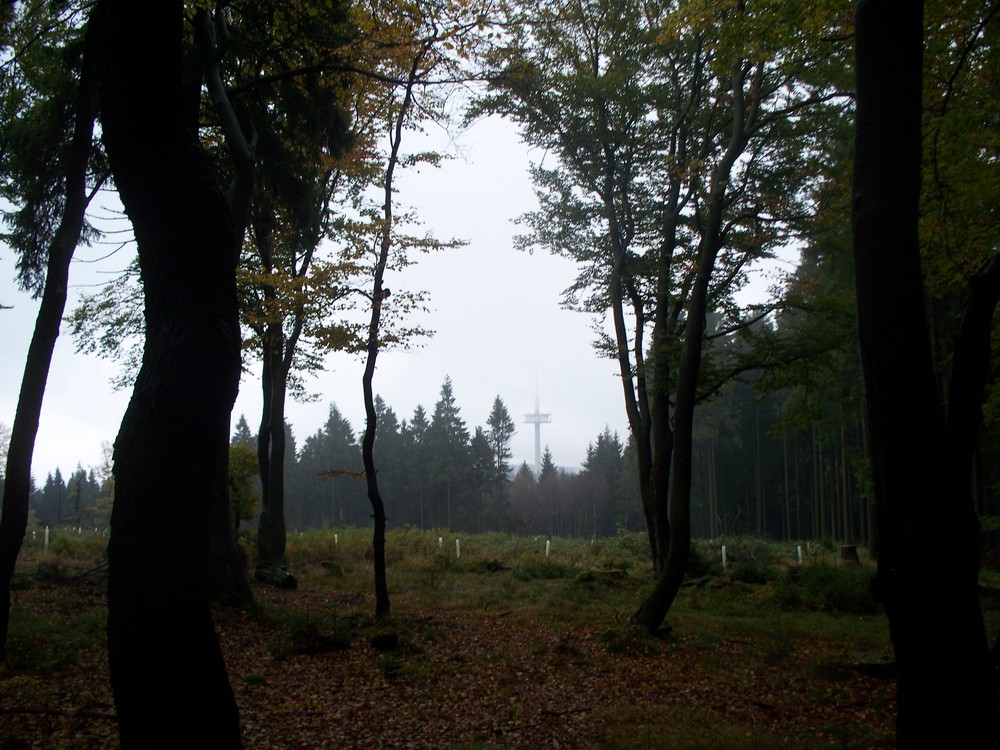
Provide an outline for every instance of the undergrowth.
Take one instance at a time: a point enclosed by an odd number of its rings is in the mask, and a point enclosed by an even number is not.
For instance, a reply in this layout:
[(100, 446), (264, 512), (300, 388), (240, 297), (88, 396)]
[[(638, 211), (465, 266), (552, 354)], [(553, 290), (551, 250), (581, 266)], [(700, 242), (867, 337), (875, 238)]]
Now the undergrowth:
[[(386, 544), (390, 590), (397, 612), (436, 608), (444, 611), (479, 610), (570, 627), (625, 622), (655, 582), (645, 534), (620, 531), (616, 536), (598, 540), (514, 536), (510, 534), (465, 535), (436, 530), (404, 528), (389, 531)], [(698, 585), (683, 588), (670, 614), (668, 623), (706, 638), (736, 627), (767, 634), (774, 612), (789, 612), (786, 626), (792, 632), (799, 626), (793, 613), (860, 616), (877, 615), (880, 610), (869, 591), (870, 568), (809, 562), (799, 566), (794, 546), (746, 538), (731, 538), (714, 542), (694, 541), (686, 578)], [(366, 528), (290, 532), (287, 547), (289, 567), (304, 585), (367, 594), (372, 588), (371, 534)], [(26, 615), (15, 606), (6, 664), (20, 670), (48, 672), (73, 666), (80, 633), (88, 633), (89, 642), (103, 640), (103, 614), (82, 625), (61, 615)], [(60, 587), (92, 566), (103, 566), (107, 538), (95, 533), (66, 533), (51, 534), (49, 551), (28, 543), (18, 572), (21, 587)], [(276, 658), (349, 648), (360, 624), (332, 612), (318, 614), (272, 611), (265, 615), (274, 632), (268, 647)], [(648, 641), (617, 625), (602, 636), (609, 651), (645, 651), (661, 647), (661, 641)], [(394, 672), (398, 654), (386, 658), (387, 672)], [(722, 560), (722, 543), (726, 543), (726, 567)], [(766, 647), (778, 655), (778, 642)]]

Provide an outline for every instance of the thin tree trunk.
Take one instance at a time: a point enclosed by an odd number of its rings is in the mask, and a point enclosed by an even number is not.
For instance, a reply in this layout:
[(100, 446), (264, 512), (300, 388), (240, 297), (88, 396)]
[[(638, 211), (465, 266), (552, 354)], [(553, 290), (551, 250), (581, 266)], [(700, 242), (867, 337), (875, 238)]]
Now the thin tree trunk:
[(270, 540), (272, 533), (272, 517), (270, 496), (271, 490), (271, 417), (273, 369), (271, 365), (272, 355), (272, 346), (268, 338), (264, 335), (262, 345), (262, 368), (261, 381), (262, 403), (261, 418), (257, 436), (257, 455), (261, 486), (261, 509), (258, 522), (257, 535), (257, 564), (270, 560)]
[(793, 463), (794, 469), (795, 495), (795, 500), (796, 522), (795, 526), (796, 532), (795, 537), (799, 540), (803, 540), (802, 519), (801, 488), (799, 459), (798, 442), (798, 432), (793, 433), (793, 451), (794, 459)]
[(824, 494), (825, 485), (824, 480), (825, 472), (822, 441), (820, 437), (819, 425), (813, 424), (814, 468), (814, 507), (816, 516), (814, 532), (821, 541), (827, 536), (826, 524)]
[[(387, 581), (385, 549), (386, 515), (383, 500), (380, 493), (374, 459), (374, 445), (377, 422), (372, 385), (378, 351), (378, 336), (382, 297), (382, 277), (388, 252), (389, 232), (384, 236), (384, 243), (373, 285), (373, 303), (368, 342), (368, 356), (362, 382), (367, 421), (362, 444), (362, 453), (369, 499), (372, 506), (374, 526), (373, 535), (373, 559), (376, 599), (376, 619), (389, 618), (390, 604)], [(387, 197), (391, 195), (391, 175), (388, 181)], [(386, 213), (392, 212), (387, 206)]]
[(853, 531), (853, 514), (850, 505), (850, 492), (849, 471), (847, 459), (847, 452), (846, 429), (841, 415), (841, 482), (843, 517), (843, 543), (852, 544), (855, 538)]
[(75, 107), (74, 132), (66, 163), (66, 199), (60, 223), (49, 248), (44, 290), (26, 360), (9, 443), (4, 478), (2, 515), (0, 519), (0, 652), (5, 647), (8, 633), (10, 608), (10, 585), (27, 526), (31, 485), (31, 465), (50, 365), (67, 297), (70, 262), (81, 235), (86, 208), (90, 200), (86, 187), (87, 166), (91, 152), (96, 109), (89, 55), (85, 59)]
[(708, 464), (709, 490), (710, 538), (716, 539), (720, 536), (719, 523), (719, 511), (718, 502), (717, 479), (714, 438), (708, 441)]
[[(425, 47), (412, 60), (403, 99), (390, 124), (390, 150), (386, 165), (383, 187), (383, 212), (378, 254), (374, 269), (370, 302), (372, 306), (367, 339), (367, 360), (362, 380), (366, 417), (366, 427), (362, 442), (362, 450), (368, 494), (373, 513), (373, 560), (376, 600), (376, 619), (386, 619), (390, 613), (390, 600), (388, 591), (385, 552), (386, 513), (379, 487), (374, 458), (374, 446), (377, 422), (372, 383), (380, 345), (379, 337), (382, 307), (389, 294), (383, 287), (383, 278), (391, 248), (393, 224), (394, 173), (398, 162), (404, 124), (413, 102), (413, 91), (422, 60), (429, 47)], [(450, 479), (448, 485), (448, 519), (450, 528)]]
[(765, 508), (761, 467), (760, 440), (759, 407), (754, 407), (755, 427), (754, 452), (754, 486), (756, 518), (756, 532), (758, 537), (763, 538), (766, 530)]
[(790, 477), (788, 461), (788, 448), (787, 431), (783, 429), (782, 434), (783, 462), (784, 486), (783, 540), (787, 542), (791, 540), (791, 504)]

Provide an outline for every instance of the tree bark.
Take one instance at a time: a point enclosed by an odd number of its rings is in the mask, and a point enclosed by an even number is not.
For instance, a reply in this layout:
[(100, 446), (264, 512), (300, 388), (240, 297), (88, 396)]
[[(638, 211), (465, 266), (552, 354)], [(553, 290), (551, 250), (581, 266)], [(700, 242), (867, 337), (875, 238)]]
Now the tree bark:
[(262, 488), (261, 511), (257, 534), (256, 579), (283, 588), (296, 588), (297, 580), (285, 569), (287, 536), (285, 516), (285, 457), (286, 453), (285, 410), (288, 377), (294, 343), (285, 343), (280, 324), (270, 324), (262, 355), (263, 367), (262, 381), (263, 401), (262, 418), (258, 438), (258, 457)]
[[(224, 14), (220, 6), (213, 15), (206, 9), (199, 10), (192, 21), (193, 37), (198, 50), (201, 72), (206, 88), (222, 127), (233, 168), (233, 174), (227, 194), (227, 201), (234, 226), (235, 252), (239, 252), (249, 219), (249, 203), (255, 175), (253, 148), (240, 127), (221, 77), (219, 65), (226, 46), (224, 37), (227, 33)], [(227, 471), (216, 478), (227, 491), (216, 494), (220, 502), (211, 510), (209, 552), (209, 594), (212, 600), (243, 607), (253, 604), (253, 594), (247, 579), (245, 556), (238, 545), (238, 523), (232, 524), (228, 494), (229, 476)]]
[(92, 17), (102, 32), (99, 88), (103, 136), (119, 194), (134, 228), (145, 298), (146, 338), (142, 364), (115, 446), (116, 495), (109, 548), (108, 631), (109, 661), (122, 747), (178, 747), (197, 740), (208, 747), (241, 747), (238, 713), (212, 622), (206, 582), (210, 510), (217, 501), (228, 441), (229, 420), (240, 376), (240, 343), (235, 274), (237, 242), (226, 202), (184, 116), (182, 74), (183, 2), (172, 0), (138, 4), (119, 0), (101, 0)]
[(756, 112), (756, 101), (747, 102), (743, 91), (745, 71), (734, 65), (732, 78), (733, 114), (732, 130), (725, 151), (714, 169), (706, 202), (706, 215), (698, 247), (697, 268), (688, 301), (683, 342), (675, 392), (667, 509), (669, 536), (666, 563), (653, 590), (631, 618), (652, 634), (658, 629), (671, 607), (683, 580), (690, 552), (691, 536), (690, 502), (693, 454), (693, 418), (697, 397), (697, 384), (701, 366), (708, 300), (708, 289), (723, 239), (723, 220), (730, 174), (737, 160), (745, 150)]
[[(956, 727), (970, 736), (997, 737), (999, 728), (996, 686), (978, 598), (979, 532), (969, 489), (969, 466), (955, 460), (934, 374), (920, 266), (918, 229), (921, 163), (922, 67), (923, 21), (921, 3), (903, 4), (880, 0), (860, 0), (856, 17), (857, 101), (852, 221), (860, 346), (866, 392), (866, 414), (876, 502), (879, 550), (876, 588), (886, 608), (897, 664), (897, 746), (907, 748), (951, 745)], [(927, 556), (926, 544), (933, 539), (941, 553)]]
[[(378, 482), (377, 472), (374, 461), (374, 446), (377, 424), (377, 415), (374, 403), (373, 380), (379, 349), (379, 334), (383, 301), (388, 298), (388, 291), (383, 288), (384, 273), (391, 248), (393, 220), (394, 173), (398, 163), (403, 127), (413, 103), (413, 91), (424, 53), (418, 52), (410, 67), (403, 100), (390, 123), (390, 147), (383, 184), (383, 210), (378, 254), (374, 268), (371, 298), (371, 310), (366, 347), (367, 353), (366, 364), (362, 379), (363, 395), (366, 413), (366, 426), (362, 441), (362, 453), (368, 497), (372, 507), (373, 529), (373, 560), (376, 601), (376, 619), (387, 619), (390, 614), (390, 601), (388, 589), (385, 550), (386, 513)], [(450, 525), (450, 500), (449, 496), (449, 529)]]
[(86, 208), (90, 201), (86, 184), (87, 168), (91, 152), (96, 109), (96, 98), (87, 55), (79, 86), (76, 105), (74, 131), (66, 162), (65, 204), (60, 223), (49, 248), (44, 290), (27, 356), (11, 433), (4, 477), (3, 508), (0, 518), (0, 651), (5, 646), (8, 634), (10, 607), (10, 585), (27, 526), (31, 485), (31, 465), (47, 379), (67, 297), (70, 262), (81, 235)]
[(387, 619), (390, 614), (390, 600), (388, 590), (385, 551), (386, 516), (384, 504), (379, 488), (374, 458), (374, 446), (377, 418), (375, 410), (372, 385), (378, 351), (378, 341), (382, 288), (382, 273), (385, 263), (381, 261), (373, 286), (374, 294), (368, 342), (368, 355), (362, 381), (366, 415), (366, 427), (362, 443), (362, 452), (368, 496), (372, 507), (373, 527), (373, 563), (375, 582), (376, 606), (375, 615), (377, 620)]
[[(678, 375), (673, 424), (669, 501), (667, 511), (669, 523), (669, 545), (665, 564), (654, 589), (633, 616), (633, 620), (651, 633), (657, 630), (666, 616), (681, 586), (689, 557), (691, 537), (690, 501), (693, 449), (693, 417), (697, 393), (697, 382), (701, 364), (708, 286), (718, 251), (718, 229), (703, 238), (699, 253), (698, 276), (692, 290), (684, 334), (684, 342)], [(722, 196), (718, 195), (713, 212), (713, 219), (717, 217), (721, 226)]]
[[(285, 557), (287, 538), (285, 514), (285, 460), (286, 452), (285, 411), (289, 376), (296, 346), (304, 326), (304, 312), (300, 305), (292, 320), (291, 331), (285, 336), (284, 320), (271, 320), (258, 331), (262, 344), (262, 415), (257, 445), (262, 489), (260, 520), (258, 524), (256, 572), (257, 580), (284, 588), (296, 588), (298, 582), (287, 570)], [(262, 267), (274, 270), (272, 235), (275, 229), (275, 218), (268, 208), (254, 211), (252, 225)], [(278, 293), (273, 286), (265, 284), (262, 290), (266, 303), (273, 304)], [(304, 275), (312, 257), (315, 244), (305, 254), (298, 272)]]

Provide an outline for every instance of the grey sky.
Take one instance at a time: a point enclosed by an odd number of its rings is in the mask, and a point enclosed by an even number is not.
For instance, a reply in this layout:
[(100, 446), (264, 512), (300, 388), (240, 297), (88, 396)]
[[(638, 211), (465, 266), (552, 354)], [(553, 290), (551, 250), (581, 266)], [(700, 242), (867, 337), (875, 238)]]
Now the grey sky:
[[(512, 443), (514, 463), (534, 461), (533, 426), (524, 423), (524, 415), (533, 411), (537, 389), (541, 410), (552, 414), (552, 422), (542, 426), (542, 444), (550, 447), (557, 466), (579, 468), (588, 446), (607, 425), (624, 440), (627, 432), (620, 381), (614, 361), (599, 358), (592, 347), (592, 317), (560, 308), (561, 293), (574, 279), (576, 267), (571, 261), (542, 253), (528, 254), (513, 249), (514, 219), (536, 205), (527, 166), (545, 155), (527, 152), (510, 125), (491, 118), (458, 135), (450, 150), (456, 156), (439, 167), (405, 172), (399, 181), (398, 202), (416, 207), (424, 228), (440, 239), (464, 239), (465, 247), (422, 256), (401, 274), (387, 274), (386, 287), (429, 291), (431, 312), (412, 320), (436, 332), (412, 350), (381, 353), (374, 388), (402, 419), (409, 419), (418, 403), (431, 413), (446, 375), (452, 378), (456, 400), (470, 430), (485, 423), (495, 396), (500, 395), (518, 426)], [(66, 472), (100, 463), (102, 441), (113, 442), (130, 393), (113, 391), (108, 380), (117, 367), (93, 356), (76, 355), (66, 331), (57, 344), (32, 467), (39, 483), (57, 466)], [(38, 304), (13, 288), (14, 259), (7, 248), (0, 246), (0, 302), (15, 309), (0, 311), (4, 346), (0, 348), (0, 422), (12, 424), (23, 364)], [(332, 401), (358, 432), (365, 426), (361, 389), (362, 362), (345, 354), (330, 355), (327, 370), (307, 384), (320, 399), (307, 404), (289, 403), (286, 414), (299, 444), (322, 426)], [(71, 272), (71, 298), (125, 266), (128, 258), (115, 257), (96, 265), (82, 261), (106, 254), (104, 246), (80, 250)], [(261, 402), (259, 383), (250, 375), (243, 379), (232, 422), (242, 414), (256, 430)], [(769, 271), (756, 271), (743, 299), (760, 299), (777, 278), (774, 267)], [(411, 151), (427, 147), (414, 141)]]
[[(412, 350), (382, 353), (374, 386), (401, 419), (408, 419), (419, 403), (431, 412), (445, 376), (452, 377), (457, 402), (470, 429), (484, 424), (495, 396), (500, 395), (519, 426), (513, 441), (514, 461), (533, 461), (533, 429), (523, 418), (534, 409), (536, 386), (542, 410), (553, 414), (552, 424), (542, 426), (542, 442), (550, 446), (557, 464), (572, 469), (582, 462), (588, 445), (608, 425), (625, 439), (625, 421), (615, 363), (595, 357), (589, 316), (560, 309), (560, 293), (574, 279), (574, 263), (542, 253), (530, 255), (512, 249), (513, 219), (535, 205), (527, 171), (530, 156), (509, 127), (496, 121), (483, 121), (457, 138), (458, 156), (438, 168), (403, 175), (398, 201), (416, 206), (425, 228), (441, 239), (466, 239), (466, 247), (424, 256), (401, 275), (387, 275), (387, 287), (429, 290), (431, 314), (416, 320), (436, 333)], [(73, 353), (73, 342), (65, 334), (58, 340), (32, 468), (39, 482), (58, 465), (65, 474), (79, 463), (86, 467), (99, 463), (101, 441), (113, 442), (129, 393), (112, 391), (107, 378), (116, 370), (114, 364)], [(9, 250), (0, 247), (0, 301), (15, 308), (0, 312), (4, 343), (0, 356), (0, 421), (11, 424), (37, 303), (16, 292), (11, 283), (14, 261)], [(334, 402), (357, 431), (363, 427), (360, 361), (343, 354), (328, 358), (328, 371), (308, 383), (320, 400), (306, 404), (289, 404), (288, 415), (298, 442), (316, 431), (325, 421), (328, 403)], [(261, 407), (258, 382), (248, 377), (243, 381), (233, 420), (243, 413), (254, 427)], [(118, 257), (98, 265), (74, 262), (70, 284), (79, 285), (103, 279), (100, 270), (120, 269), (126, 261)], [(106, 248), (81, 249), (80, 258), (100, 257)], [(70, 297), (82, 291), (75, 285)]]

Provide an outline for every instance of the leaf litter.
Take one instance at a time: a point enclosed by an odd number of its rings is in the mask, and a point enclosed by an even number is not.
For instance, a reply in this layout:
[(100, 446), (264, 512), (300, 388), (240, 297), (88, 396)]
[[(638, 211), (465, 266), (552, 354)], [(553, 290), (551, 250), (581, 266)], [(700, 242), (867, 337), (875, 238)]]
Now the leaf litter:
[[(513, 612), (395, 605), (399, 613), (391, 626), (399, 638), (389, 647), (376, 648), (378, 626), (369, 620), (374, 603), (369, 595), (320, 587), (284, 591), (258, 586), (254, 592), (265, 616), (217, 608), (216, 624), (241, 716), (244, 744), (247, 748), (627, 748), (644, 736), (642, 747), (726, 747), (690, 740), (690, 734), (709, 736), (724, 727), (751, 734), (745, 747), (893, 747), (894, 683), (848, 669), (816, 668), (843, 662), (842, 649), (818, 638), (796, 636), (776, 660), (751, 637), (702, 642), (694, 633), (675, 633), (662, 643), (602, 622), (587, 626)], [(45, 675), (9, 664), (0, 665), (0, 748), (116, 748), (118, 744), (103, 638), (95, 638), (96, 645), (76, 652), (74, 664)], [(103, 604), (93, 590), (39, 588), (20, 592), (16, 605), (43, 613)], [(322, 647), (278, 648), (293, 614), (323, 636)], [(657, 736), (693, 721), (683, 741), (655, 744)]]

